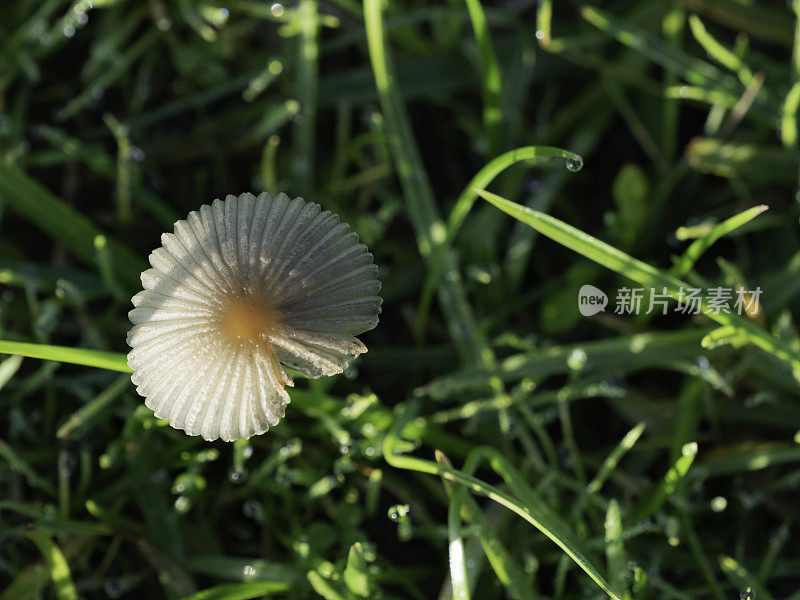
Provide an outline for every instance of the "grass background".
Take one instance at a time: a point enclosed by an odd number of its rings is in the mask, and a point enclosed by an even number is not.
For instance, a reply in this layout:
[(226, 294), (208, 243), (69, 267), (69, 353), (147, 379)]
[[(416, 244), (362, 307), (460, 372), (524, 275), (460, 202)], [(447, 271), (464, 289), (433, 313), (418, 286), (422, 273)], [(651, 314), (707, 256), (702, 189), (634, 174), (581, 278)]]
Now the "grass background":
[[(0, 6), (0, 339), (103, 351), (104, 355), (1, 343), (0, 349), (112, 370), (4, 355), (0, 373), (0, 598), (295, 598), (477, 598), (800, 599), (798, 337), (796, 322), (800, 276), (797, 109), (800, 104), (800, 2), (722, 0), (497, 3), (300, 0), (276, 6), (258, 1), (19, 0)], [(342, 215), (370, 247), (380, 268), (385, 302), (380, 327), (362, 336), (370, 350), (341, 377), (298, 382), (284, 421), (263, 436), (231, 444), (202, 442), (155, 420), (120, 370), (131, 297), (148, 254), (176, 219), (219, 196), (262, 190), (300, 195)], [(612, 296), (631, 279), (643, 285), (762, 288), (761, 311), (728, 323), (682, 314), (579, 317), (577, 288), (592, 283)], [(517, 221), (478, 197), (476, 186), (535, 210), (488, 197)]]

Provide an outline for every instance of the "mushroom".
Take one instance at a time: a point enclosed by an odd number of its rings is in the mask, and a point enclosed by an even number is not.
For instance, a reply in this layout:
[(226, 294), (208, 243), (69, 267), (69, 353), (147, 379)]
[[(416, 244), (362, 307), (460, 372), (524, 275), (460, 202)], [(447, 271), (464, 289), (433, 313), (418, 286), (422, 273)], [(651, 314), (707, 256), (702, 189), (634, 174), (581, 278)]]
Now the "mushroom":
[(147, 406), (173, 427), (209, 440), (231, 441), (263, 433), (280, 421), (291, 398), (283, 386), (294, 384), (282, 364), (313, 378), (341, 373), (354, 358), (368, 350), (355, 336), (376, 327), (382, 299), (372, 255), (337, 215), (303, 199), (263, 193), (256, 197), (250, 193), (213, 201), (174, 224), (174, 232), (161, 235), (162, 246), (148, 256), (152, 268), (140, 274), (144, 289), (135, 295), (129, 317), (133, 325), (128, 334), (128, 364), (133, 370), (132, 380)]

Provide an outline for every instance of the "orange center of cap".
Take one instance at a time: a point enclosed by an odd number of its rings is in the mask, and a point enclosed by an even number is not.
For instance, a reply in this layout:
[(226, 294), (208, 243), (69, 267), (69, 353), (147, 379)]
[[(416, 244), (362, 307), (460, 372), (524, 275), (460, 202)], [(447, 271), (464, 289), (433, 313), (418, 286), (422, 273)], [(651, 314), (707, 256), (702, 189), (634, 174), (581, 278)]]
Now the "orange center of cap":
[(230, 343), (257, 343), (265, 339), (277, 323), (278, 314), (272, 305), (264, 299), (256, 296), (243, 295), (231, 297), (223, 305), (221, 311), (220, 326), (223, 334)]

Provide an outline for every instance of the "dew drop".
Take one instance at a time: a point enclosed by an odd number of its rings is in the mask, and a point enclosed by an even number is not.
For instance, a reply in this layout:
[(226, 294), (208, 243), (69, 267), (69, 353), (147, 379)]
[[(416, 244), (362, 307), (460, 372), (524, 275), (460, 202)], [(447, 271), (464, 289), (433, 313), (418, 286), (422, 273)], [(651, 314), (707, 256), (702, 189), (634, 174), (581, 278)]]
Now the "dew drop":
[(545, 35), (544, 31), (540, 30), (535, 31), (535, 35), (536, 39), (540, 40), (544, 39)]
[(246, 565), (243, 569), (243, 575), (249, 577), (255, 575), (256, 571), (255, 570), (252, 566), (248, 565)]
[(181, 513), (187, 513), (191, 506), (189, 499), (185, 496), (179, 496), (175, 501), (174, 505), (176, 510)]
[(721, 496), (717, 496), (711, 500), (711, 510), (717, 513), (724, 511), (726, 509), (728, 502), (726, 498)]
[(64, 36), (68, 38), (72, 38), (75, 35), (76, 31), (75, 27), (71, 25), (67, 25), (63, 27), (62, 32)]
[(281, 17), (284, 13), (284, 8), (282, 4), (277, 2), (273, 4), (272, 5), (270, 9), (272, 15), (276, 17)]
[(238, 483), (243, 483), (247, 478), (248, 472), (244, 469), (232, 469), (229, 473), (229, 478), (231, 482)]
[(568, 171), (573, 172), (577, 172), (581, 170), (583, 166), (583, 160), (579, 155), (574, 155), (571, 157), (566, 159), (566, 167)]
[(408, 515), (410, 511), (410, 506), (407, 504), (399, 504), (391, 506), (388, 510), (388, 516), (391, 520), (396, 522), (405, 520)]
[(748, 586), (741, 591), (740, 596), (740, 600), (755, 600), (756, 594), (752, 587)]

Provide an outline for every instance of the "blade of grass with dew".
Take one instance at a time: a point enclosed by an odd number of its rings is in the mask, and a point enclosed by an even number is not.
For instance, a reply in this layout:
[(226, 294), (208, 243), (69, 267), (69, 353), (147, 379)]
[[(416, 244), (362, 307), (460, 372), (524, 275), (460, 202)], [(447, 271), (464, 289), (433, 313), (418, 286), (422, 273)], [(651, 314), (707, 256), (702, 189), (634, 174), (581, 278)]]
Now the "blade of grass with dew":
[(605, 524), (605, 537), (606, 559), (610, 583), (625, 595), (625, 578), (628, 567), (628, 562), (623, 540), (623, 527), (620, 507), (617, 499), (611, 499), (606, 513)]
[(666, 44), (660, 40), (620, 22), (609, 14), (594, 7), (584, 6), (581, 10), (582, 17), (596, 27), (615, 38), (621, 43), (639, 52), (655, 63), (680, 76), (690, 83), (712, 90), (717, 88), (732, 93), (736, 93), (737, 87), (735, 79), (724, 74), (713, 65)]
[[(455, 469), (428, 460), (397, 454), (397, 448), (401, 445), (400, 434), (406, 424), (411, 420), (414, 410), (406, 406), (404, 413), (396, 422), (392, 432), (385, 436), (383, 444), (383, 456), (390, 465), (396, 468), (421, 472), (441, 477), (460, 484), (499, 503), (526, 520), (554, 542), (610, 597), (616, 600), (621, 600), (621, 596), (613, 590), (607, 580), (588, 558), (573, 535), (566, 532), (563, 524), (559, 522), (542, 501), (530, 502), (534, 497), (531, 490), (522, 490), (522, 482), (515, 480), (505, 482), (517, 491), (525, 491), (525, 499), (521, 500), (472, 476)], [(482, 453), (491, 455), (490, 466), (502, 475), (508, 466), (503, 462), (502, 455), (490, 448), (478, 448)]]
[(630, 523), (636, 523), (657, 513), (662, 506), (685, 478), (697, 455), (697, 443), (690, 443), (684, 445), (681, 455), (670, 468), (655, 490), (652, 490), (649, 494), (632, 513), (629, 518)]
[[(498, 536), (496, 524), (490, 521), (483, 509), (472, 497), (466, 494), (466, 488), (444, 479), (445, 488), (451, 503), (448, 510), (454, 509), (452, 504), (456, 494), (461, 494), (458, 499), (459, 509), (464, 519), (471, 524), (478, 526), (481, 545), (486, 556), (498, 579), (508, 590), (511, 598), (515, 600), (533, 600), (534, 595), (528, 583), (524, 569), (518, 563)], [(435, 450), (436, 463), (452, 468), (452, 464), (441, 451)], [(469, 465), (465, 464), (463, 472), (472, 476), (479, 463), (473, 460)], [(472, 469), (467, 471), (468, 466)]]
[(468, 419), (487, 411), (493, 411), (521, 404), (531, 407), (540, 407), (554, 404), (560, 400), (571, 401), (584, 398), (593, 398), (624, 397), (624, 390), (601, 381), (600, 383), (577, 384), (569, 384), (557, 391), (547, 391), (531, 394), (516, 394), (469, 401), (457, 407), (432, 413), (428, 418), (433, 423), (443, 424), (462, 419)]
[(624, 436), (620, 442), (603, 462), (595, 476), (586, 487), (586, 493), (591, 494), (598, 493), (611, 473), (625, 454), (632, 449), (646, 428), (645, 422), (640, 422)]
[(695, 240), (691, 244), (676, 262), (669, 273), (675, 277), (682, 277), (691, 270), (697, 261), (716, 241), (738, 229), (768, 209), (767, 205), (760, 205), (744, 211), (716, 225), (706, 234)]
[(195, 573), (233, 580), (241, 580), (243, 573), (248, 566), (251, 573), (248, 577), (255, 581), (284, 582), (296, 587), (305, 576), (295, 564), (271, 561), (250, 557), (236, 557), (224, 555), (201, 554), (188, 557), (187, 561), (189, 570)]
[(783, 444), (778, 443), (760, 447), (752, 444), (743, 444), (738, 447), (728, 448), (717, 451), (715, 455), (704, 460), (698, 466), (697, 476), (708, 477), (716, 477), (761, 470), (779, 465), (800, 462), (800, 447), (796, 444)]
[(289, 584), (285, 582), (275, 582), (255, 581), (253, 582), (235, 583), (223, 584), (204, 589), (183, 598), (181, 600), (251, 600), (265, 596), (287, 592), (291, 589)]
[(536, 164), (544, 163), (554, 158), (562, 158), (582, 165), (582, 160), (580, 156), (572, 152), (558, 148), (545, 146), (525, 146), (506, 152), (490, 161), (475, 175), (456, 200), (448, 218), (444, 240), (435, 247), (428, 265), (415, 320), (415, 338), (422, 342), (426, 328), (433, 295), (439, 285), (446, 256), (452, 246), (456, 236), (464, 221), (478, 197), (475, 189), (487, 187), (503, 170), (523, 161), (532, 161)]
[(298, 56), (296, 72), (296, 95), (300, 108), (296, 118), (293, 139), (293, 156), (291, 171), (294, 188), (301, 196), (308, 197), (314, 188), (314, 155), (318, 89), (318, 55), (319, 18), (317, 0), (300, 0), (293, 18), (299, 20), (300, 32), (298, 43)]
[[(95, 265), (95, 254), (94, 239), (103, 232), (81, 214), (34, 180), (13, 166), (0, 160), (0, 195), (4, 204), (32, 222), (55, 240), (61, 243), (81, 260), (91, 265)], [(147, 266), (146, 262), (118, 241), (106, 236), (115, 272), (125, 285), (138, 288), (140, 284), (140, 274)]]
[(722, 555), (718, 557), (720, 567), (731, 583), (738, 588), (743, 590), (740, 598), (757, 598), (760, 600), (775, 600), (763, 584), (740, 563), (735, 558), (728, 556)]
[[(691, 287), (685, 283), (600, 241), (548, 215), (531, 210), (485, 191), (481, 190), (477, 192), (487, 200), (511, 216), (532, 226), (544, 235), (582, 255), (648, 288), (665, 290), (675, 300), (681, 299), (681, 289)], [(734, 327), (754, 345), (786, 362), (792, 369), (795, 378), (800, 378), (800, 353), (747, 319), (733, 313), (715, 312), (702, 301), (701, 312), (721, 325)]]
[(0, 353), (9, 354), (16, 354), (27, 357), (93, 367), (128, 373), (133, 372), (127, 364), (127, 359), (125, 354), (87, 349), (22, 342), (0, 340)]
[[(710, 330), (706, 329), (690, 329), (673, 332), (647, 333), (553, 347), (509, 356), (501, 361), (496, 372), (480, 373), (465, 369), (440, 377), (417, 389), (414, 394), (421, 396), (426, 395), (439, 399), (487, 385), (489, 376), (496, 376), (506, 381), (528, 377), (534, 379), (573, 372), (570, 359), (577, 356), (584, 357), (585, 370), (592, 372), (628, 373), (647, 368), (656, 368), (669, 362), (692, 357), (711, 356), (710, 352), (700, 346), (700, 342)], [(725, 352), (724, 347), (711, 352)]]
[(541, 0), (538, 5), (536, 17), (536, 31), (535, 36), (543, 49), (547, 49), (550, 44), (552, 37), (551, 33), (552, 17), (552, 0)]
[[(407, 209), (416, 233), (420, 253), (426, 261), (446, 239), (446, 230), (437, 211), (435, 198), (415, 142), (408, 117), (389, 63), (388, 50), (384, 37), (382, 5), (380, 0), (365, 0), (364, 13), (370, 59), (396, 167), (406, 201)], [(475, 365), (493, 366), (494, 357), (485, 336), (478, 327), (459, 277), (455, 258), (445, 251), (443, 266), (445, 272), (451, 275), (439, 286), (440, 304), (448, 322), (448, 327), (456, 347)]]
[(482, 76), (483, 121), (485, 133), (488, 143), (488, 154), (493, 157), (500, 153), (502, 141), (502, 112), (500, 107), (501, 97), (501, 76), (500, 69), (483, 8), (479, 0), (465, 0), (467, 6), (475, 36), (479, 48)]
[(131, 171), (132, 153), (128, 127), (122, 124), (110, 113), (106, 113), (103, 118), (107, 126), (111, 132), (117, 144), (116, 181), (117, 219), (118, 223), (127, 225), (132, 221), (133, 211), (131, 199)]
[(78, 594), (73, 582), (69, 566), (62, 552), (50, 536), (45, 532), (38, 530), (28, 531), (24, 534), (36, 545), (43, 556), (48, 567), (49, 573), (54, 585), (56, 596), (59, 600), (78, 600)]
[(56, 437), (60, 439), (68, 439), (74, 431), (89, 423), (93, 420), (112, 402), (126, 389), (130, 386), (130, 377), (126, 374), (120, 376), (110, 385), (94, 398), (73, 414), (69, 418), (57, 431)]
[(453, 600), (470, 600), (469, 578), (466, 560), (466, 553), (462, 531), (461, 516), (462, 505), (466, 491), (462, 485), (453, 492), (448, 506), (447, 519), (449, 562)]

